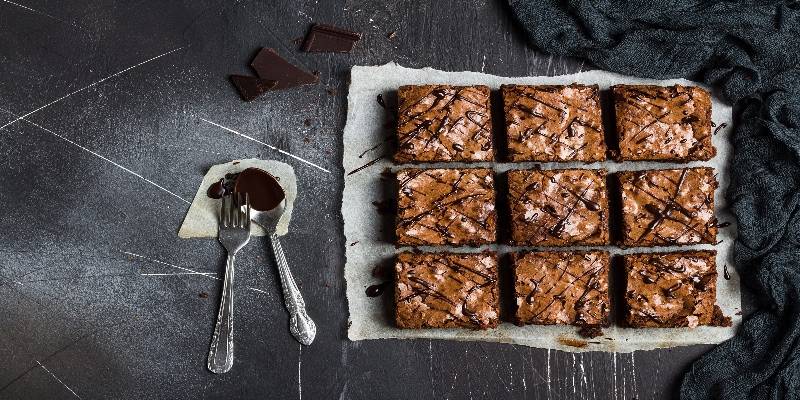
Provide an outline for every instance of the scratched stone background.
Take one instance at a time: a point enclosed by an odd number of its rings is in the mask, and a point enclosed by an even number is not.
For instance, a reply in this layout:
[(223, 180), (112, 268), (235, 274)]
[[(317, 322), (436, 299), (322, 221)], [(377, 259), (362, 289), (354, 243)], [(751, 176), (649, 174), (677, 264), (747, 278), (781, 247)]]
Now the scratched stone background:
[[(500, 344), (415, 340), (347, 341), (345, 332), (347, 320), (343, 276), (341, 133), (344, 123), (349, 66), (397, 62), (405, 66), (477, 71), (510, 76), (571, 73), (590, 68), (579, 60), (554, 58), (529, 49), (502, 1), (129, 1), (0, 0), (0, 291), (0, 399), (209, 398), (339, 399), (464, 398), (550, 399), (632, 399), (669, 398), (686, 367), (710, 346), (620, 354), (595, 353), (573, 354)], [(224, 269), (223, 249), (213, 240), (180, 240), (176, 232), (207, 166), (237, 158), (273, 158), (294, 166), (299, 188), (291, 230), (283, 243), (319, 331), (314, 345), (303, 349), (288, 333), (276, 275), (264, 242), (255, 238), (237, 259), (235, 311), (236, 360), (232, 372), (217, 377), (204, 367), (222, 285), (213, 277)], [(321, 84), (272, 93), (253, 103), (242, 103), (225, 77), (232, 73), (249, 73), (247, 63), (260, 46), (273, 47), (295, 63), (320, 72)], [(332, 23), (365, 32), (353, 54), (304, 54), (296, 50), (311, 21)], [(302, 157), (330, 171), (313, 168), (202, 120), (222, 125)]]

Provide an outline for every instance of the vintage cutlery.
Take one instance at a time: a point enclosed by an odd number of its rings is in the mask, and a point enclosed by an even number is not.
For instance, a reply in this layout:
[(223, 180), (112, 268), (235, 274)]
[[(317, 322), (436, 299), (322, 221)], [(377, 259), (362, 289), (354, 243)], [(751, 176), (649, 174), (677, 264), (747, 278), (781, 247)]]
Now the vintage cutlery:
[(264, 170), (249, 168), (238, 175), (235, 191), (249, 193), (252, 204), (251, 213), (252, 220), (266, 230), (271, 243), (276, 262), (283, 291), (285, 305), (290, 315), (289, 327), (292, 334), (300, 344), (308, 345), (312, 343), (316, 334), (316, 325), (307, 313), (302, 295), (292, 275), (278, 236), (276, 232), (277, 224), (286, 207), (286, 197), (283, 189), (275, 178)]
[(218, 315), (208, 357), (208, 369), (215, 373), (226, 373), (231, 369), (233, 362), (233, 297), (234, 263), (236, 253), (250, 241), (250, 200), (248, 194), (235, 193), (223, 197), (220, 213), (219, 232), (219, 240), (227, 252), (227, 260), (224, 280)]

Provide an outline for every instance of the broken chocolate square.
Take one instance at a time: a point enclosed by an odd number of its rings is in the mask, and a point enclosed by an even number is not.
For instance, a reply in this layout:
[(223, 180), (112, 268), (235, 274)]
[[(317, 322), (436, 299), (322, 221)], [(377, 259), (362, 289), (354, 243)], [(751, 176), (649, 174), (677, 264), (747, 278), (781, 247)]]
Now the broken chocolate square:
[(273, 80), (267, 80), (249, 76), (239, 75), (231, 75), (230, 78), (231, 81), (237, 89), (241, 97), (245, 101), (251, 101), (276, 86), (277, 82)]
[(333, 26), (321, 24), (314, 24), (304, 39), (302, 50), (306, 52), (332, 52), (349, 53), (353, 48), (356, 42), (360, 40), (362, 34), (355, 32), (349, 31)]
[(276, 53), (274, 49), (268, 48), (262, 48), (250, 64), (261, 79), (278, 81), (276, 85), (272, 90), (284, 89), (307, 84), (313, 84), (319, 82), (319, 77), (303, 70), (293, 65)]

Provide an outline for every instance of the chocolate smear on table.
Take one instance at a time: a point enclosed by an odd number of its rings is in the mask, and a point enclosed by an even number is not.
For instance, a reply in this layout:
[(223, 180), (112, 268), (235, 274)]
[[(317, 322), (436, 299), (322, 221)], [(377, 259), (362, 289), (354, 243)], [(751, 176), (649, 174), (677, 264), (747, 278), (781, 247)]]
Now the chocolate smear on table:
[(276, 90), (285, 89), (301, 85), (314, 84), (319, 81), (319, 77), (305, 71), (290, 63), (270, 48), (262, 48), (252, 61), (250, 65), (256, 72), (261, 79), (272, 80), (278, 81), (276, 85), (272, 90)]
[(349, 53), (353, 48), (355, 43), (359, 41), (361, 37), (361, 33), (350, 31), (329, 25), (321, 24), (314, 24), (306, 35), (302, 50), (306, 52), (330, 52)]
[(382, 295), (385, 291), (388, 286), (391, 283), (387, 281), (379, 284), (375, 284), (370, 286), (366, 288), (365, 293), (368, 297), (378, 297)]
[(230, 75), (230, 80), (237, 89), (243, 101), (251, 101), (277, 85), (277, 81), (262, 79), (255, 77), (240, 75)]

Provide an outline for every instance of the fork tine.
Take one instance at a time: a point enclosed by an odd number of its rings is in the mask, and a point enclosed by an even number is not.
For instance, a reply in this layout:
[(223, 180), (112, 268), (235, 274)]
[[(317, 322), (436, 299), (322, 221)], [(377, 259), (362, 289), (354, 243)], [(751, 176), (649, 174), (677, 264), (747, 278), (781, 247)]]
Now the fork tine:
[(228, 208), (227, 204), (230, 198), (229, 196), (223, 196), (220, 208), (220, 224), (224, 227), (228, 227)]
[(250, 202), (248, 193), (245, 193), (246, 214), (246, 221), (245, 226), (248, 230), (250, 229), (250, 225), (251, 219), (250, 220), (251, 211)]
[(239, 227), (239, 213), (238, 209), (239, 207), (239, 203), (238, 199), (239, 195), (238, 193), (234, 193), (231, 200), (232, 200), (230, 211), (231, 223), (232, 227)]

